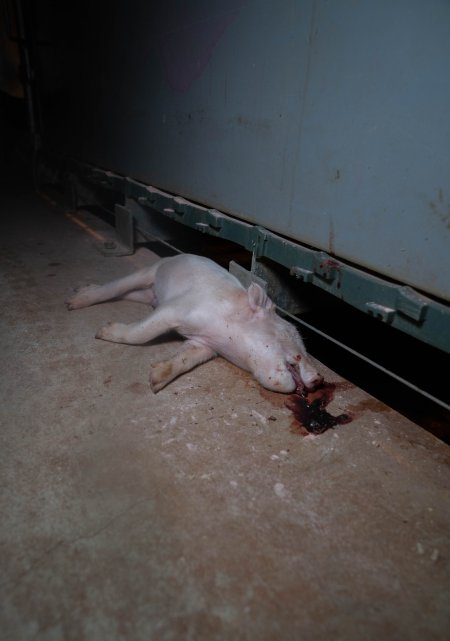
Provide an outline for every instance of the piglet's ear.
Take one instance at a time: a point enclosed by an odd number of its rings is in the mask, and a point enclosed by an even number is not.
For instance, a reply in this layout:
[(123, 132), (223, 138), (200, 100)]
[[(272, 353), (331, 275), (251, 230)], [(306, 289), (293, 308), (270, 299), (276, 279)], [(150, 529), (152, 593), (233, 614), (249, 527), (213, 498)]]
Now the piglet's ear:
[(275, 306), (261, 286), (254, 282), (252, 282), (247, 291), (248, 295), (248, 299), (250, 307), (253, 311), (264, 310), (269, 311)]

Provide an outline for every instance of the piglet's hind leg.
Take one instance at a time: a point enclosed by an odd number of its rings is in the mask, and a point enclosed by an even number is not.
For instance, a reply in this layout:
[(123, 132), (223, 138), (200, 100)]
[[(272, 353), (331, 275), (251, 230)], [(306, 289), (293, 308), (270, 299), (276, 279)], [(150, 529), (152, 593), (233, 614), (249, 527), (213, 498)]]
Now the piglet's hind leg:
[(216, 352), (207, 346), (201, 345), (192, 341), (186, 341), (179, 352), (175, 356), (168, 360), (159, 362), (154, 364), (150, 375), (150, 385), (152, 390), (156, 393), (177, 377), (182, 374), (207, 361), (216, 356)]
[(148, 296), (152, 295), (150, 289), (154, 281), (157, 268), (159, 263), (136, 272), (122, 278), (103, 285), (91, 285), (81, 289), (71, 298), (65, 302), (69, 310), (79, 309), (110, 300), (124, 297), (131, 292), (143, 289), (148, 291)]

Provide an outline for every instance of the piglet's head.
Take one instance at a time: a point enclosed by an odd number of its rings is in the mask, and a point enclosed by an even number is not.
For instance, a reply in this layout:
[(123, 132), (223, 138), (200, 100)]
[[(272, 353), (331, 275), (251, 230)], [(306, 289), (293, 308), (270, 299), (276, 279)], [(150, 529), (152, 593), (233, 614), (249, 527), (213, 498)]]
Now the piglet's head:
[(322, 379), (307, 355), (302, 339), (294, 326), (276, 314), (274, 304), (258, 284), (252, 283), (247, 290), (248, 300), (252, 318), (242, 337), (246, 347), (247, 367), (264, 388), (279, 392), (290, 393), (294, 391), (302, 384), (310, 389), (318, 385)]

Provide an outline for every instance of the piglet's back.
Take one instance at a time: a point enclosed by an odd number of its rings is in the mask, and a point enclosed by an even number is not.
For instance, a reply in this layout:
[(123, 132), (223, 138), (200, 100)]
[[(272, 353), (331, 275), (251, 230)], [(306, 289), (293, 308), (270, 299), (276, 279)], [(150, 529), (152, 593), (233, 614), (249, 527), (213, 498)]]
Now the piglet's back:
[(205, 303), (208, 299), (221, 297), (225, 292), (230, 293), (234, 290), (243, 290), (242, 285), (234, 276), (208, 258), (189, 254), (181, 254), (173, 257), (161, 260), (156, 273), (154, 286), (156, 295), (160, 304), (186, 294), (205, 297)]

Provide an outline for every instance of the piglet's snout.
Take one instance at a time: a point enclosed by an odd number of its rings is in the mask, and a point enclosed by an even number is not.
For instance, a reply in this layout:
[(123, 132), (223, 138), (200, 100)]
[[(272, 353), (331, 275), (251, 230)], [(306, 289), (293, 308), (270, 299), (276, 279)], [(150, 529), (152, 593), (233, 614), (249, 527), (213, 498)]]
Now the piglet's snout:
[(315, 369), (310, 363), (305, 363), (305, 359), (302, 359), (299, 364), (299, 374), (302, 381), (305, 386), (309, 390), (313, 390), (320, 386), (323, 382), (323, 378)]
[(313, 390), (322, 385), (324, 379), (317, 371), (311, 363), (310, 361), (299, 355), (295, 359), (295, 364), (288, 364), (288, 368), (297, 388), (301, 388), (305, 387), (309, 390)]
[(288, 369), (280, 367), (263, 373), (259, 372), (254, 372), (254, 376), (262, 386), (269, 390), (282, 393), (291, 393), (295, 391), (296, 387), (296, 383), (293, 377), (288, 370)]
[(310, 374), (302, 376), (302, 379), (305, 385), (308, 390), (313, 390), (319, 387), (323, 384), (324, 380), (323, 376), (322, 376), (316, 372), (315, 374)]

